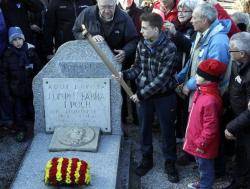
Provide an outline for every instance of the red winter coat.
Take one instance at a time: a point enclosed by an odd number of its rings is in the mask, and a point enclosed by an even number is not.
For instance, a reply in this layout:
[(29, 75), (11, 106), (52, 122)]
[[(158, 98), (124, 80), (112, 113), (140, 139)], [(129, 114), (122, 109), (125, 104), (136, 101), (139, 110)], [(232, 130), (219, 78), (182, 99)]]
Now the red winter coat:
[(216, 8), (216, 9), (218, 13), (218, 18), (219, 20), (224, 19), (230, 19), (231, 21), (231, 28), (228, 34), (227, 34), (229, 38), (234, 34), (240, 32), (239, 28), (237, 26), (230, 16), (222, 6), (218, 3), (213, 6)]
[[(188, 122), (183, 149), (190, 154), (203, 158), (208, 159), (213, 159), (217, 156), (218, 152), (220, 136), (219, 125), (220, 121), (220, 117), (222, 110), (222, 102), (219, 91), (217, 83), (210, 83), (201, 85), (195, 93), (193, 99), (193, 103)], [(204, 153), (197, 152), (197, 148), (201, 149)]]
[(163, 21), (164, 22), (168, 21), (174, 23), (174, 24), (179, 23), (178, 18), (178, 12), (177, 7), (179, 0), (176, 0), (176, 3), (174, 7), (169, 13), (165, 14), (160, 9), (160, 1), (158, 1), (154, 3), (152, 12), (156, 13), (160, 15), (162, 17)]

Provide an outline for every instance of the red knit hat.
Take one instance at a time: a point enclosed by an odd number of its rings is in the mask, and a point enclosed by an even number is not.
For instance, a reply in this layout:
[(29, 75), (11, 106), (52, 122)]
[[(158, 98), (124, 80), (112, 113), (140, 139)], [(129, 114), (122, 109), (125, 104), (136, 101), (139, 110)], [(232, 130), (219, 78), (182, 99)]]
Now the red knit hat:
[(214, 59), (209, 59), (202, 61), (199, 65), (197, 70), (197, 74), (207, 80), (212, 81), (218, 81), (222, 75), (226, 72), (227, 66), (226, 64)]

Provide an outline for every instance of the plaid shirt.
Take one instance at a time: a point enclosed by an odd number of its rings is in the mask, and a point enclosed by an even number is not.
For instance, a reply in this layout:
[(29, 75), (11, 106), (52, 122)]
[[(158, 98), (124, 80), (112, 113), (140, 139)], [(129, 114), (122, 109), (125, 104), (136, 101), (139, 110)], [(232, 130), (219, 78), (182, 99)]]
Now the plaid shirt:
[(132, 80), (135, 79), (137, 87), (137, 95), (140, 100), (147, 99), (153, 96), (158, 95), (163, 95), (168, 93), (173, 92), (173, 90), (176, 86), (176, 82), (174, 78), (174, 75), (176, 71), (175, 59), (176, 55), (176, 48), (174, 44), (168, 39), (165, 33), (161, 33), (158, 40), (157, 39), (158, 43), (150, 47), (146, 44), (144, 40), (141, 40), (138, 44), (136, 51), (136, 56), (134, 65), (132, 65), (130, 69), (123, 71), (123, 75), (124, 79)]

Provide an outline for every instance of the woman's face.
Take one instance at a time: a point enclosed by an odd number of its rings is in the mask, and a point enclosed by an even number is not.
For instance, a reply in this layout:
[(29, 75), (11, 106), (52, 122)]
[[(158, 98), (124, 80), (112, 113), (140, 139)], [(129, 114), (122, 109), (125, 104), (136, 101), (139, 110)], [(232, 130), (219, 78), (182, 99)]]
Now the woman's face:
[(184, 23), (191, 19), (192, 15), (192, 13), (193, 11), (189, 8), (185, 6), (179, 6), (178, 9), (178, 20), (182, 23)]

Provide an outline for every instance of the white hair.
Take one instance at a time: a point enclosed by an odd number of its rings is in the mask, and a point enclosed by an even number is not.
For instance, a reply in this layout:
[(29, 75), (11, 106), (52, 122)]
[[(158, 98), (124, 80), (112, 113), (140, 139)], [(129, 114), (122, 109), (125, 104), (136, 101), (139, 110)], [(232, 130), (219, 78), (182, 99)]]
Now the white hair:
[(235, 45), (237, 49), (241, 51), (245, 51), (249, 56), (250, 54), (250, 33), (246, 32), (240, 32), (235, 34), (231, 37), (230, 41), (230, 45), (233, 44)]
[(201, 18), (202, 19), (206, 19), (211, 23), (215, 21), (217, 19), (218, 15), (216, 8), (212, 5), (208, 3), (202, 3), (204, 4), (199, 4), (195, 7), (194, 11), (198, 13), (198, 14)]
[(234, 12), (236, 13), (232, 14), (232, 18), (236, 24), (243, 23), (247, 25), (245, 26), (248, 26), (250, 21), (249, 19), (250, 19), (249, 15), (246, 13), (238, 12)]
[(211, 3), (209, 4), (214, 5), (218, 3), (218, 1), (216, 0), (197, 0), (197, 4)]
[(197, 0), (180, 0), (177, 7), (180, 8), (178, 7), (183, 7), (184, 6), (192, 10), (193, 11), (197, 3)]

